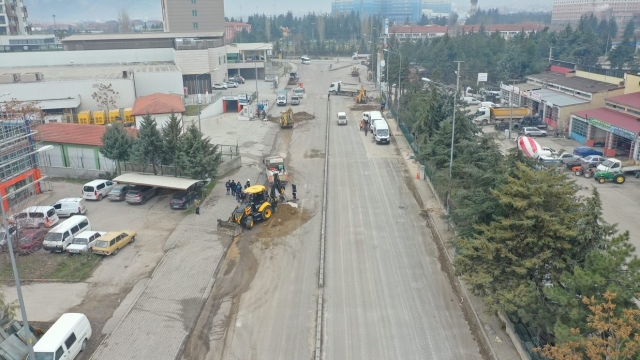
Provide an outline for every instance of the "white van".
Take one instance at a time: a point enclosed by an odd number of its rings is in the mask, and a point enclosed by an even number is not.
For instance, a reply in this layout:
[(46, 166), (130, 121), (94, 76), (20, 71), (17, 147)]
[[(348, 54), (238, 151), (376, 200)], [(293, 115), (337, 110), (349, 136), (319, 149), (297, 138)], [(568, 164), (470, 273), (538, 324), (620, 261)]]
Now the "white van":
[(465, 96), (464, 98), (463, 96), (463, 101), (464, 101), (469, 105), (479, 105), (481, 102), (474, 97), (469, 96)]
[(83, 198), (91, 200), (100, 200), (103, 198), (107, 197), (108, 194), (117, 183), (109, 180), (105, 180), (99, 179), (100, 180), (95, 180), (88, 183), (83, 186)]
[(57, 215), (60, 217), (69, 217), (73, 215), (84, 215), (87, 211), (85, 204), (85, 200), (82, 198), (65, 198), (58, 201), (51, 206), (56, 210)]
[(295, 94), (291, 96), (291, 105), (300, 105), (300, 101), (301, 97), (298, 95)]
[(83, 232), (91, 229), (91, 224), (86, 216), (78, 215), (74, 215), (49, 231), (45, 237), (43, 243), (44, 250), (52, 252), (64, 252), (69, 245), (73, 242), (75, 236)]
[(83, 313), (64, 313), (34, 346), (35, 358), (38, 360), (59, 360), (57, 359), (71, 360), (75, 359), (78, 354), (87, 349), (87, 343), (92, 335), (92, 330), (88, 319)]
[(370, 121), (371, 117), (370, 116), (370, 112), (366, 111), (368, 112), (363, 112), (362, 115), (362, 120)]
[(380, 111), (370, 111), (369, 114), (371, 123), (376, 120), (383, 119), (385, 119)]
[(379, 120), (374, 120), (372, 126), (372, 132), (374, 136), (374, 140), (379, 144), (383, 143), (388, 144), (390, 143), (390, 133), (389, 128), (387, 122), (383, 119)]
[(303, 56), (301, 58), (301, 62), (302, 64), (306, 64), (309, 65), (310, 63), (310, 58)]
[(33, 206), (25, 209), (21, 212), (13, 216), (10, 220), (11, 223), (23, 228), (40, 228), (51, 227), (58, 223), (59, 219), (55, 209), (50, 206)]
[(498, 105), (492, 102), (480, 102), (480, 103), (479, 107), (494, 108), (499, 107)]
[(347, 116), (345, 112), (338, 112), (337, 115), (337, 124), (340, 125), (347, 125)]

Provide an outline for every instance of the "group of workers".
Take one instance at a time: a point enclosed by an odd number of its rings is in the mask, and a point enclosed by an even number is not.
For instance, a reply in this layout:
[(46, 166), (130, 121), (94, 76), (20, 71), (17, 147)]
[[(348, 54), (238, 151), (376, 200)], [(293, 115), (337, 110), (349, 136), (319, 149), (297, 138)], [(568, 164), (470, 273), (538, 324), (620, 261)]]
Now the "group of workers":
[[(243, 191), (243, 187), (240, 181), (239, 180), (236, 184), (235, 180), (228, 180), (225, 185), (227, 195), (232, 194), (230, 195), (235, 196), (237, 201), (241, 203), (241, 200), (245, 198), (245, 195)], [(244, 186), (244, 190), (251, 186), (250, 179), (248, 179)]]

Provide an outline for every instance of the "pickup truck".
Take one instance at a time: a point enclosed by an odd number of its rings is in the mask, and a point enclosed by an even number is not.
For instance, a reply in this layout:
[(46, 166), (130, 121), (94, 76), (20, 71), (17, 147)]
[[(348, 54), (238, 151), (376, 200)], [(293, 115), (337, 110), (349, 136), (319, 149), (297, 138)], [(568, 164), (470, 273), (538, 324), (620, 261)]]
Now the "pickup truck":
[(623, 173), (627, 173), (630, 172), (634, 173), (636, 178), (640, 178), (640, 165), (636, 165), (633, 163), (626, 166), (620, 160), (613, 158), (609, 158), (601, 164), (596, 167), (597, 171), (608, 172), (615, 171), (619, 171)]
[(285, 167), (285, 159), (280, 156), (272, 156), (270, 157), (266, 157), (263, 162), (266, 168), (266, 172), (267, 178), (270, 184), (273, 184), (274, 180), (274, 174), (278, 174), (279, 179), (282, 184), (286, 184), (289, 180), (289, 175)]

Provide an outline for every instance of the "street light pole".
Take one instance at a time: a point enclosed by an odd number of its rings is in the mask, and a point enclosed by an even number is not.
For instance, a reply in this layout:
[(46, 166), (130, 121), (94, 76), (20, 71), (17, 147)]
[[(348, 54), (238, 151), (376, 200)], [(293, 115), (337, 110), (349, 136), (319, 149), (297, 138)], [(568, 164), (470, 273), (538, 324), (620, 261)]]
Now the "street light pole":
[(447, 210), (447, 231), (450, 230), (450, 226), (451, 208), (450, 204), (451, 202), (452, 180), (452, 174), (453, 158), (454, 150), (455, 128), (457, 101), (459, 94), (460, 67), (460, 65), (463, 61), (454, 61), (457, 63), (456, 80), (456, 91), (454, 95), (454, 103), (452, 125), (452, 129), (451, 144), (450, 153), (449, 176), (449, 189), (447, 195), (447, 202), (446, 206)]
[(258, 77), (257, 66), (257, 62), (254, 63), (255, 70), (255, 74), (256, 82), (255, 81), (256, 89), (256, 106), (259, 106), (259, 100), (258, 83)]
[(399, 66), (398, 85), (397, 89), (398, 91), (397, 98), (396, 117), (397, 127), (396, 131), (398, 131), (400, 122), (400, 116), (399, 118), (400, 112), (400, 103), (401, 83), (401, 78), (402, 62), (402, 58), (400, 53), (398, 53), (399, 57)]

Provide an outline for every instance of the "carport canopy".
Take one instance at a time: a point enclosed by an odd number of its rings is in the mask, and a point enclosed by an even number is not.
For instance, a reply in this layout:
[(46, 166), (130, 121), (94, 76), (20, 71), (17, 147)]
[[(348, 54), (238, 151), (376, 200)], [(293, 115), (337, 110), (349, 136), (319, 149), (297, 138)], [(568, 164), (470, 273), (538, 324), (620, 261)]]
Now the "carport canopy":
[(153, 186), (163, 188), (181, 190), (186, 190), (196, 183), (203, 181), (189, 178), (184, 178), (149, 174), (131, 173), (126, 173), (114, 178), (113, 181), (120, 183), (139, 185)]

